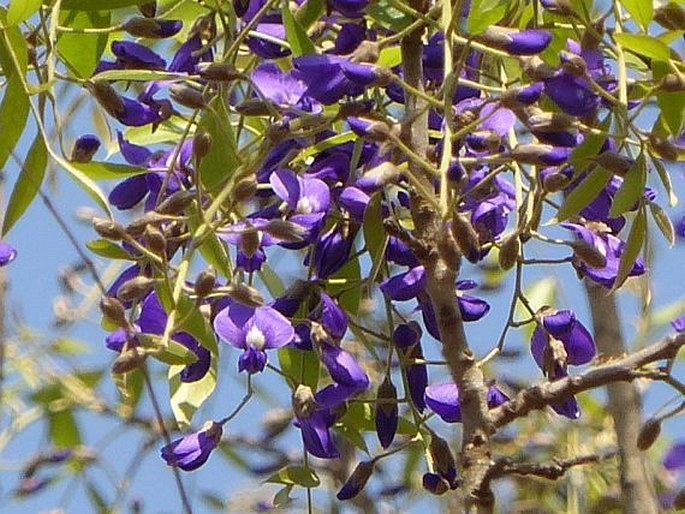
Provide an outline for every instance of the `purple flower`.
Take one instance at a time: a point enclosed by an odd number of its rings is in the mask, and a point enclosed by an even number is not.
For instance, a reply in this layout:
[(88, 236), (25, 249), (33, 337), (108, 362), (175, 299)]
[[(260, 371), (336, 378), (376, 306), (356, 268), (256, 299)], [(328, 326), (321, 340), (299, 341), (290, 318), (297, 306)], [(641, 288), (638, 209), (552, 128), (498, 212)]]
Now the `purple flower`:
[(486, 43), (495, 47), (506, 51), (512, 55), (534, 55), (543, 51), (550, 43), (552, 39), (552, 34), (548, 32), (540, 30), (531, 30), (517, 31), (496, 26), (491, 26), (480, 36)]
[(380, 288), (387, 297), (395, 301), (406, 301), (416, 297), (421, 292), (425, 289), (426, 281), (426, 276), (424, 266), (417, 266), (403, 273), (396, 275), (385, 280), (380, 284)]
[(219, 312), (214, 320), (214, 329), (221, 339), (231, 345), (244, 351), (239, 360), (239, 371), (246, 371), (250, 373), (260, 372), (264, 369), (267, 359), (265, 350), (280, 348), (289, 343), (295, 335), (294, 329), (290, 323), (281, 313), (269, 306), (264, 306), (255, 308), (236, 303), (231, 303)]
[(360, 189), (353, 187), (345, 187), (338, 197), (337, 202), (340, 207), (349, 213), (349, 215), (356, 221), (362, 224), (365, 210), (370, 200), (370, 196)]
[[(592, 267), (578, 259), (574, 261), (574, 265), (581, 275), (608, 288), (612, 288), (618, 273), (621, 259), (625, 246), (625, 242), (607, 231), (603, 231), (599, 228), (593, 230), (583, 225), (571, 223), (562, 223), (562, 227), (574, 232), (578, 238), (593, 247), (606, 258), (606, 265), (601, 268)], [(644, 274), (645, 266), (642, 258), (637, 258), (630, 271), (628, 276), (638, 276)]]
[[(426, 404), (446, 422), (451, 423), (461, 423), (461, 410), (459, 402), (459, 395), (457, 385), (450, 382), (426, 387), (425, 398)], [(509, 400), (508, 396), (495, 386), (494, 382), (489, 384), (487, 396), (487, 405), (491, 409), (503, 404)]]
[(214, 422), (207, 422), (201, 430), (187, 435), (174, 441), (170, 444), (165, 446), (161, 449), (161, 457), (171, 466), (176, 466), (185, 471), (191, 471), (196, 469), (203, 465), (208, 459), (212, 451), (216, 448), (220, 441), (222, 436), (222, 428), (221, 424)]
[(10, 245), (4, 241), (0, 241), (0, 266), (4, 266), (8, 264), (14, 260), (17, 255), (17, 251)]
[(678, 237), (682, 239), (685, 239), (685, 215), (679, 218), (675, 225), (675, 232)]
[(576, 116), (586, 116), (594, 112), (600, 106), (600, 97), (590, 89), (585, 79), (571, 74), (565, 71), (560, 71), (552, 77), (545, 80), (545, 94), (551, 98), (559, 107), (564, 113)]
[(321, 300), (318, 306), (310, 312), (309, 319), (314, 319), (319, 320), (321, 324), (328, 334), (333, 337), (336, 341), (340, 341), (343, 337), (347, 330), (347, 315), (344, 310), (340, 308), (336, 301), (325, 292), (321, 292), (320, 297)]
[(162, 70), (166, 68), (166, 61), (155, 52), (147, 47), (137, 43), (128, 41), (112, 41), (111, 46), (112, 53), (117, 57), (115, 67), (120, 69), (124, 68), (147, 69), (158, 69)]
[(168, 68), (168, 71), (182, 73), (195, 73), (197, 65), (201, 62), (210, 62), (214, 59), (211, 45), (204, 45), (199, 33), (195, 33), (184, 43), (177, 50)]
[(671, 447), (664, 458), (663, 463), (664, 467), (670, 471), (682, 469), (685, 465), (685, 442), (678, 442)]
[(85, 134), (78, 137), (74, 143), (71, 155), (71, 160), (75, 162), (84, 163), (90, 162), (101, 145), (99, 138), (95, 135), (91, 134)]
[[(396, 327), (393, 333), (393, 342), (405, 359), (423, 359), (423, 354), (420, 340), (422, 333), (421, 328), (417, 322), (413, 321), (407, 324), (401, 324)], [(422, 413), (426, 407), (424, 395), (428, 380), (426, 364), (421, 363), (412, 363), (407, 365), (406, 370), (406, 376), (409, 389), (409, 394), (416, 409)]]
[(395, 387), (387, 376), (378, 388), (377, 399), (380, 402), (376, 404), (375, 415), (375, 425), (376, 431), (380, 444), (384, 449), (389, 447), (395, 436), (398, 425), (398, 415), (399, 411), (397, 401), (397, 392)]
[(311, 236), (315, 236), (319, 229), (324, 216), (330, 206), (330, 190), (326, 183), (316, 178), (301, 177), (288, 169), (279, 169), (270, 176), (270, 184), (278, 197), (285, 201), (291, 212), (289, 220), (302, 226), (309, 231)]
[(674, 330), (679, 333), (685, 332), (685, 315), (683, 315), (671, 321), (671, 325)]
[(345, 387), (354, 392), (364, 391), (370, 386), (369, 378), (356, 361), (351, 354), (332, 344), (323, 343), (321, 349), (321, 360), (328, 370), (333, 381), (339, 385)]
[[(596, 356), (596, 348), (592, 336), (585, 326), (577, 319), (575, 313), (570, 310), (552, 310), (541, 315), (541, 324), (536, 327), (531, 340), (531, 351), (536, 362), (541, 369), (548, 370), (546, 363), (546, 352), (550, 352), (550, 340), (553, 339), (561, 342), (566, 353), (566, 358), (560, 367), (564, 369), (567, 364), (574, 365), (582, 365), (591, 361)], [(559, 363), (554, 363), (556, 367)]]
[(303, 102), (303, 96), (307, 87), (305, 83), (292, 72), (285, 73), (276, 65), (272, 63), (262, 63), (251, 74), (252, 81), (263, 97), (282, 108), (297, 107), (304, 110), (308, 102)]
[[(358, 228), (347, 225), (337, 224), (319, 238), (314, 249), (314, 263), (316, 274), (319, 279), (324, 279), (329, 277), (338, 271), (348, 262), (355, 236)], [(305, 264), (308, 264), (311, 253), (307, 257)]]

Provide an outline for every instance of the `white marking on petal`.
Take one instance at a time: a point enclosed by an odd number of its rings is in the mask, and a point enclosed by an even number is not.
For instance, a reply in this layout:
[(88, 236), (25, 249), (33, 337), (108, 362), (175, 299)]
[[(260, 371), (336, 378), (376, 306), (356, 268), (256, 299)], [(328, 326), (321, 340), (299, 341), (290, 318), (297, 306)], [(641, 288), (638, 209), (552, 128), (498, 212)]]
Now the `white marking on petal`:
[(297, 204), (296, 211), (301, 214), (311, 214), (313, 210), (313, 206), (309, 198), (304, 196), (299, 199)]
[(249, 330), (246, 336), (246, 345), (253, 348), (257, 350), (262, 350), (265, 344), (265, 337), (261, 330), (254, 324)]

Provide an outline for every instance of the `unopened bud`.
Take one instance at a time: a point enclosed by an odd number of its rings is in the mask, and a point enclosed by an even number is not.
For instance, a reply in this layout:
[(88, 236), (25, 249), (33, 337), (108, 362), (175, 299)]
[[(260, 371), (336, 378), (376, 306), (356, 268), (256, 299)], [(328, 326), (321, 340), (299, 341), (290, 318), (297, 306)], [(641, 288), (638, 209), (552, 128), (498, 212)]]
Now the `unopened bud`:
[(624, 176), (630, 169), (633, 165), (635, 161), (629, 157), (610, 151), (605, 151), (593, 158), (592, 160), (607, 170), (612, 172), (620, 176)]
[(606, 267), (607, 261), (606, 256), (601, 253), (596, 247), (582, 240), (577, 240), (570, 244), (576, 256), (587, 265), (593, 268), (602, 268)]
[(212, 270), (208, 269), (200, 272), (197, 277), (194, 285), (194, 289), (195, 293), (198, 298), (204, 298), (210, 294), (213, 290), (216, 284), (216, 276)]
[(499, 265), (503, 270), (510, 270), (517, 262), (521, 247), (521, 245), (518, 232), (514, 232), (503, 241), (500, 247), (499, 255), (498, 259)]
[(211, 135), (203, 131), (198, 131), (193, 138), (192, 145), (193, 153), (196, 159), (200, 160), (206, 156), (210, 152), (212, 145), (212, 139)]
[(384, 161), (372, 167), (367, 169), (357, 182), (357, 186), (363, 190), (379, 188), (383, 187), (389, 184), (397, 182), (400, 175), (398, 167), (390, 161)]
[(121, 302), (114, 297), (104, 296), (100, 302), (100, 310), (107, 319), (120, 327), (125, 327), (129, 324), (126, 318), (125, 308)]
[(110, 219), (94, 217), (92, 221), (94, 229), (99, 235), (106, 239), (118, 241), (126, 237), (126, 231), (122, 225)]
[(140, 275), (123, 283), (119, 288), (117, 292), (117, 298), (123, 302), (135, 301), (141, 299), (148, 293), (155, 283), (154, 279)]
[(572, 75), (577, 76), (584, 76), (587, 72), (587, 66), (585, 61), (583, 57), (577, 54), (572, 53), (568, 52), (562, 52), (561, 56), (562, 64), (562, 69), (566, 72)]
[(562, 113), (544, 112), (540, 112), (530, 116), (528, 120), (531, 130), (539, 132), (557, 132), (566, 130), (570, 128), (574, 127), (575, 121), (571, 116)]
[(236, 112), (242, 115), (247, 116), (266, 116), (270, 115), (272, 111), (269, 108), (269, 104), (263, 100), (259, 99), (248, 99), (235, 106)]
[(447, 442), (439, 436), (433, 433), (428, 449), (433, 462), (436, 472), (449, 482), (450, 487), (454, 487), (456, 483), (456, 462)]
[(250, 307), (259, 307), (264, 305), (264, 299), (260, 292), (255, 288), (243, 283), (236, 284), (228, 285), (228, 296), (237, 302)]
[(390, 136), (394, 131), (392, 126), (387, 123), (383, 121), (373, 121), (367, 128), (366, 132), (366, 136), (373, 141), (381, 142), (385, 142)]
[(462, 214), (455, 214), (452, 220), (451, 230), (455, 240), (461, 252), (466, 259), (473, 263), (479, 262), (480, 254), (480, 244), (478, 235), (470, 222)]
[(247, 201), (254, 197), (255, 193), (256, 193), (258, 184), (255, 176), (249, 176), (238, 181), (233, 187), (233, 197), (235, 201), (240, 202)]
[(539, 56), (535, 55), (536, 56), (525, 56), (520, 58), (522, 64), (524, 73), (534, 81), (542, 81), (550, 78), (554, 76), (556, 71), (555, 69), (543, 61)]
[(569, 184), (571, 180), (565, 174), (558, 172), (554, 172), (548, 174), (543, 180), (543, 188), (545, 192), (552, 193), (564, 190)]
[(299, 384), (293, 393), (292, 398), (292, 406), (296, 417), (300, 419), (307, 419), (312, 415), (316, 408), (316, 401), (311, 388), (303, 384)]
[(642, 451), (649, 449), (659, 437), (661, 433), (661, 420), (652, 418), (646, 421), (639, 431), (637, 441), (637, 448)]
[(177, 215), (182, 214), (185, 210), (192, 202), (195, 197), (195, 193), (193, 191), (181, 190), (174, 193), (167, 198), (155, 209), (157, 213), (164, 215)]
[(98, 102), (108, 113), (114, 117), (116, 117), (125, 110), (124, 104), (121, 97), (107, 81), (99, 80), (87, 82), (84, 86), (88, 89)]
[(302, 241), (307, 232), (301, 225), (286, 220), (276, 219), (271, 219), (262, 230), (273, 237), (280, 240), (291, 243), (297, 243)]
[(115, 360), (112, 365), (112, 372), (116, 374), (122, 374), (127, 373), (139, 368), (142, 365), (146, 358), (145, 354), (139, 351), (135, 348), (131, 348), (121, 353)]
[(231, 63), (201, 63), (198, 65), (199, 69), (199, 74), (202, 79), (212, 81), (229, 82), (244, 77), (244, 75), (237, 70)]
[(680, 92), (685, 91), (685, 75), (681, 74), (669, 73), (664, 76), (661, 81), (659, 85), (660, 89), (664, 91), (671, 92)]
[(242, 232), (238, 248), (248, 259), (255, 255), (261, 244), (261, 239), (257, 230), (253, 227), (249, 227)]
[(184, 83), (174, 83), (169, 89), (169, 95), (172, 100), (186, 107), (193, 109), (200, 109), (205, 107), (206, 103), (205, 99), (201, 91), (200, 91), (195, 88)]
[(138, 5), (138, 9), (141, 14), (147, 18), (153, 18), (156, 16), (157, 6), (156, 0), (146, 2), (142, 4)]
[(144, 235), (148, 248), (154, 253), (158, 255), (162, 255), (165, 253), (167, 245), (165, 236), (161, 231), (152, 225), (148, 225), (145, 230)]
[(72, 148), (71, 157), (71, 161), (81, 163), (89, 163), (101, 145), (100, 139), (96, 136), (91, 134), (85, 134), (77, 138)]
[(511, 150), (511, 155), (514, 160), (521, 164), (525, 164), (549, 166), (556, 166), (561, 164), (567, 160), (571, 153), (572, 149), (564, 147), (555, 147), (550, 145), (538, 144), (519, 144)]
[(170, 37), (177, 33), (182, 27), (180, 20), (168, 20), (143, 17), (132, 17), (122, 25), (122, 29), (130, 35), (135, 37), (155, 39)]
[(435, 495), (442, 495), (446, 493), (450, 488), (450, 484), (442, 477), (438, 474), (432, 473), (425, 473), (422, 480), (422, 484), (425, 490)]
[(349, 60), (354, 63), (376, 63), (380, 56), (380, 45), (378, 42), (365, 40), (351, 53)]
[(657, 136), (651, 133), (649, 137), (650, 144), (655, 153), (660, 157), (666, 160), (671, 161), (677, 161), (680, 153), (678, 147), (677, 147), (668, 141)]
[(347, 481), (336, 495), (337, 499), (342, 501), (350, 499), (358, 495), (365, 486), (371, 476), (372, 476), (374, 468), (374, 460), (369, 461), (362, 461), (357, 465)]
[(144, 214), (130, 223), (126, 228), (127, 233), (132, 236), (138, 236), (143, 234), (148, 225), (158, 225), (169, 220), (169, 217), (154, 211), (149, 211)]
[(675, 31), (685, 30), (685, 9), (676, 2), (670, 1), (654, 10), (654, 20), (665, 28)]

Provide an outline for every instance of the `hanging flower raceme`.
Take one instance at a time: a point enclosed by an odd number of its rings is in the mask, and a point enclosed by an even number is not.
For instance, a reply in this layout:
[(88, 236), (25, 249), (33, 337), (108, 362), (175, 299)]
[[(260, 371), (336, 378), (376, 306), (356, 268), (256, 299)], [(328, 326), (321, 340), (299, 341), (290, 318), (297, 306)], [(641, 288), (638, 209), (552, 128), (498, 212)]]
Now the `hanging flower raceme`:
[(227, 343), (244, 351), (238, 362), (239, 371), (246, 371), (251, 374), (261, 372), (267, 364), (266, 350), (281, 348), (290, 342), (295, 334), (292, 324), (279, 312), (270, 306), (250, 307), (231, 301), (228, 306), (221, 310), (214, 319), (214, 328), (218, 336)]
[[(425, 392), (425, 401), (427, 406), (442, 418), (445, 422), (452, 423), (462, 423), (462, 418), (461, 409), (459, 401), (459, 393), (456, 384), (450, 382), (436, 385), (428, 386)], [(493, 382), (488, 385), (487, 402), (488, 408), (492, 409), (510, 400), (509, 397), (504, 393)]]
[(187, 435), (170, 443), (161, 449), (161, 456), (169, 466), (175, 466), (185, 471), (192, 471), (203, 465), (208, 459), (211, 453), (218, 445), (222, 436), (222, 424), (210, 421), (205, 424), (201, 430)]

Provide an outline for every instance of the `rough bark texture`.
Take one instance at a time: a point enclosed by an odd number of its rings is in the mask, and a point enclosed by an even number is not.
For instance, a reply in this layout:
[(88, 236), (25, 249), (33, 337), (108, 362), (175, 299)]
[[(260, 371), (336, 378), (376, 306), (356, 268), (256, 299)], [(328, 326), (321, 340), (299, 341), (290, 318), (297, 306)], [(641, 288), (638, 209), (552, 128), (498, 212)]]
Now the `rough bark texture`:
[[(431, 205), (419, 196), (415, 194), (412, 200), (412, 214), (416, 229), (415, 236), (423, 248), (420, 257), (426, 269), (428, 294), (434, 307), (443, 345), (443, 353), (453, 379), (459, 389), (463, 423), (463, 438), (461, 456), (461, 474), (466, 513), (489, 513), (493, 511), (494, 497), (489, 487), (487, 477), (490, 464), (490, 442), (491, 424), (489, 420), (486, 399), (487, 390), (480, 370), (475, 364), (475, 360), (466, 340), (461, 315), (457, 305), (455, 284), (458, 273), (460, 257), (457, 247), (445, 222)], [(407, 145), (419, 155), (425, 156), (428, 144), (428, 112), (422, 99), (410, 94), (405, 94), (405, 116), (402, 127), (402, 137)], [(403, 39), (401, 44), (404, 80), (416, 89), (423, 90), (422, 51), (421, 31), (415, 31)], [(433, 189), (420, 167), (410, 165), (410, 172), (425, 183), (427, 191)], [(412, 7), (423, 12), (426, 6), (420, 0), (412, 2)]]
[[(652, 487), (650, 478), (645, 465), (644, 453), (637, 449), (637, 438), (642, 423), (640, 394), (633, 382), (619, 382), (607, 385), (608, 397), (608, 408), (613, 419), (620, 459), (621, 494), (625, 514), (650, 514), (660, 512), (659, 506)], [(605, 358), (621, 357), (627, 353), (621, 330), (615, 295), (604, 288), (586, 281), (587, 294), (593, 321), (595, 341), (599, 352)]]

